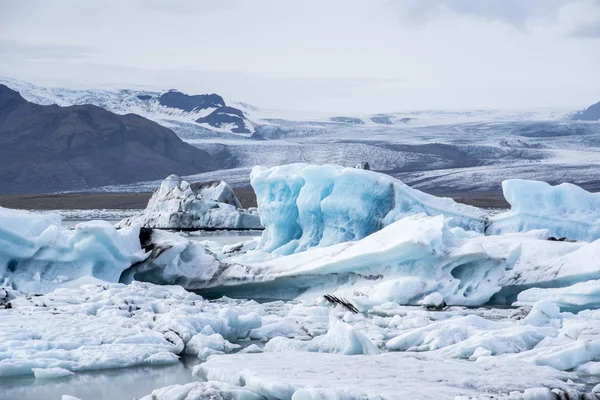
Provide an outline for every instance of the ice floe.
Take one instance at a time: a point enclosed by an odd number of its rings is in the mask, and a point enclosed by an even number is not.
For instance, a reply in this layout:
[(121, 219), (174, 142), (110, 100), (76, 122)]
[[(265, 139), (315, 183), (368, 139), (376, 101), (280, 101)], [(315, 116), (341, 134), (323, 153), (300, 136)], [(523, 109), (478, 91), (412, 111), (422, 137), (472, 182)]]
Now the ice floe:
[(221, 347), (228, 347), (224, 340), (232, 341), (249, 336), (251, 330), (261, 326), (260, 307), (254, 302), (243, 302), (240, 307), (234, 303), (211, 303), (177, 286), (159, 286), (146, 283), (135, 282), (129, 285), (117, 284), (85, 285), (77, 289), (59, 289), (42, 296), (19, 295), (11, 301), (11, 309), (2, 310), (0, 322), (0, 376), (36, 374), (55, 375), (55, 368), (76, 371), (174, 363), (191, 341), (190, 352), (194, 353), (201, 334), (211, 338), (219, 338)]

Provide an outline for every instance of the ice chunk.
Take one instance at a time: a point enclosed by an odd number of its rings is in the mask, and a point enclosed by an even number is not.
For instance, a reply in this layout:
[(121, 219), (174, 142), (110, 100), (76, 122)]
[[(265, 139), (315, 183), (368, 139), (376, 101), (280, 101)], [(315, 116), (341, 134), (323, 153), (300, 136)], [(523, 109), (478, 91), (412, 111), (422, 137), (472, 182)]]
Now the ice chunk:
[(315, 338), (309, 341), (302, 341), (280, 337), (273, 338), (266, 344), (264, 350), (268, 352), (277, 352), (298, 351), (319, 352), (336, 353), (349, 355), (360, 354), (379, 354), (380, 352), (377, 347), (368, 338), (348, 324), (342, 321), (330, 314), (330, 323), (329, 328), (326, 334)]
[(259, 215), (255, 212), (242, 210), (232, 189), (224, 182), (210, 182), (206, 184), (191, 184), (175, 175), (170, 175), (153, 194), (145, 210), (139, 215), (127, 218), (118, 223), (117, 227), (131, 226), (136, 224), (150, 228), (173, 229), (262, 229)]
[(197, 355), (200, 360), (205, 361), (210, 355), (217, 354), (225, 354), (241, 347), (241, 345), (233, 344), (223, 338), (220, 334), (216, 333), (207, 336), (201, 333), (194, 336), (188, 343), (185, 350), (186, 354)]
[(193, 289), (204, 286), (223, 266), (213, 253), (206, 249), (204, 245), (198, 242), (190, 240), (178, 234), (159, 230), (151, 230), (147, 247), (152, 249), (150, 255), (144, 260), (131, 266), (121, 276), (121, 282), (129, 284), (133, 279), (158, 284), (176, 284), (188, 289)]
[(448, 198), (440, 198), (412, 189), (400, 181), (387, 175), (365, 170), (329, 165), (320, 166), (303, 164), (291, 164), (272, 168), (255, 167), (251, 174), (251, 183), (256, 193), (261, 220), (265, 227), (259, 247), (264, 251), (290, 254), (303, 251), (310, 247), (327, 246), (348, 241), (359, 240), (406, 216), (422, 213), (432, 216), (441, 215), (451, 218), (449, 225), (482, 232), (486, 221), (486, 213), (476, 208), (459, 204)]
[(517, 325), (514, 321), (491, 321), (475, 315), (468, 316), (435, 322), (399, 335), (387, 342), (387, 348), (391, 350), (412, 351), (426, 351), (437, 350), (442, 354), (455, 358), (480, 358), (484, 348), (493, 355), (523, 352), (533, 348), (544, 339), (549, 336), (557, 336), (559, 332), (557, 328), (549, 327), (542, 328), (534, 325), (524, 324)]
[[(393, 223), (359, 241), (341, 243), (329, 247), (313, 248), (304, 252), (269, 260), (260, 256), (260, 252), (251, 253), (229, 260), (231, 264), (214, 279), (206, 283), (206, 293), (268, 298), (316, 297), (328, 293), (347, 298), (359, 298), (364, 304), (377, 305), (390, 301), (402, 304), (417, 304), (424, 296), (438, 291), (448, 304), (477, 305), (486, 303), (501, 287), (499, 282), (518, 257), (519, 243), (514, 241), (503, 246), (503, 251), (489, 252), (484, 244), (492, 245), (498, 239), (450, 227), (449, 222), (441, 216), (431, 217), (421, 214), (407, 217)], [(479, 241), (473, 240), (474, 234)]]
[[(143, 260), (147, 256), (140, 246), (139, 235), (139, 227), (135, 226), (117, 230), (109, 222), (93, 221), (78, 224), (74, 230), (65, 229), (55, 224), (39, 225), (37, 216), (28, 213), (22, 215), (23, 218), (19, 224), (9, 219), (7, 223), (3, 220), (4, 210), (0, 214), (0, 281), (7, 279), (15, 288), (30, 292), (45, 292), (55, 287), (69, 284), (68, 280), (75, 280), (82, 277), (91, 277), (112, 282), (118, 282), (122, 272), (136, 262)], [(27, 232), (37, 232), (36, 229), (47, 226), (41, 233), (24, 236), (20, 234), (26, 231), (19, 225), (30, 226)]]
[(151, 394), (140, 399), (141, 400), (204, 400), (208, 399), (221, 400), (261, 400), (265, 398), (258, 395), (254, 392), (247, 389), (221, 382), (194, 382), (184, 385), (174, 385), (154, 390)]
[[(547, 290), (535, 289), (522, 294), (521, 298), (522, 304), (532, 304), (537, 300), (547, 298), (561, 304), (564, 308), (580, 309), (594, 304), (594, 291), (593, 284), (583, 284), (570, 289), (568, 287), (580, 282), (600, 280), (600, 265), (597, 260), (600, 260), (600, 240), (590, 243), (582, 242), (576, 243), (545, 241), (538, 241), (523, 243), (521, 247), (523, 255), (526, 251), (526, 258), (522, 255), (502, 284), (508, 292), (515, 293), (512, 301), (517, 300), (517, 294), (529, 288), (542, 287), (548, 288)], [(508, 235), (497, 236), (500, 239)], [(549, 289), (558, 286), (563, 288)]]
[(552, 186), (544, 182), (513, 179), (503, 181), (502, 185), (504, 196), (511, 206), (510, 211), (492, 217), (489, 225), (485, 232), (489, 234), (496, 234), (525, 231), (535, 229), (548, 229), (551, 236), (558, 238), (564, 237), (574, 240), (592, 241), (600, 238), (600, 194), (588, 192), (574, 184), (564, 183), (556, 186)]
[(63, 395), (62, 398), (62, 400), (82, 400), (78, 398), (73, 396), (67, 395)]
[(568, 287), (554, 288), (533, 288), (523, 291), (518, 294), (518, 300), (515, 305), (520, 306), (527, 305), (531, 305), (541, 300), (548, 300), (565, 310), (578, 311), (584, 309), (597, 309), (600, 305), (600, 280), (589, 280), (591, 281), (580, 282)]
[(444, 300), (443, 296), (439, 293), (437, 291), (426, 296), (422, 301), (422, 305), (426, 307), (439, 308), (443, 307), (445, 303)]
[(534, 388), (526, 389), (523, 394), (523, 400), (552, 400), (557, 399), (550, 389), (541, 387), (543, 388)]
[(221, 180), (222, 181), (213, 181), (201, 183), (200, 182), (192, 183), (190, 186), (193, 191), (204, 199), (221, 203), (230, 204), (240, 210), (242, 207), (232, 188), (225, 182)]
[(75, 374), (67, 369), (56, 367), (52, 368), (32, 368), (35, 377), (41, 379), (48, 379), (59, 378), (69, 376)]
[(199, 334), (217, 334), (230, 341), (247, 338), (251, 330), (260, 327), (261, 318), (254, 310), (258, 308), (256, 302), (209, 302), (177, 286), (159, 286), (146, 283), (134, 282), (129, 285), (117, 284), (85, 285), (76, 289), (58, 289), (49, 294), (40, 296), (19, 295), (11, 301), (12, 307), (2, 311), (0, 322), (0, 376), (25, 375), (32, 374), (32, 369), (57, 367), (74, 371), (129, 367), (139, 365), (152, 365), (174, 363), (193, 337)]

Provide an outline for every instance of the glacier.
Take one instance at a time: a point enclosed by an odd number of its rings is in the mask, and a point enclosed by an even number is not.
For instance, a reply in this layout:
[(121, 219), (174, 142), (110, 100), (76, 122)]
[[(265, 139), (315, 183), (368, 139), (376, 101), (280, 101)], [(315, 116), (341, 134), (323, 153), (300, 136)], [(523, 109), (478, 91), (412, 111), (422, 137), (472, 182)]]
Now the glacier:
[(580, 187), (569, 183), (552, 186), (545, 182), (514, 179), (510, 179), (502, 182), (503, 195), (511, 206), (510, 211), (492, 217), (486, 230), (487, 234), (498, 234), (531, 230), (536, 229), (548, 229), (552, 237), (565, 238), (573, 240), (592, 241), (600, 238), (600, 194), (588, 192)]
[(285, 255), (303, 251), (311, 247), (324, 247), (344, 242), (362, 239), (397, 220), (413, 214), (424, 213), (431, 216), (444, 215), (450, 219), (449, 225), (480, 232), (485, 229), (486, 213), (476, 208), (457, 203), (448, 198), (438, 198), (413, 189), (401, 182), (387, 175), (367, 170), (328, 165), (290, 164), (269, 169), (262, 167), (253, 168), (250, 178), (257, 197), (258, 210), (265, 228), (258, 249)]
[(222, 181), (209, 182), (204, 184), (191, 184), (176, 175), (169, 175), (151, 197), (146, 208), (141, 214), (124, 219), (116, 227), (139, 225), (150, 228), (171, 229), (262, 229), (260, 218), (256, 212), (241, 209), (241, 205), (230, 186)]

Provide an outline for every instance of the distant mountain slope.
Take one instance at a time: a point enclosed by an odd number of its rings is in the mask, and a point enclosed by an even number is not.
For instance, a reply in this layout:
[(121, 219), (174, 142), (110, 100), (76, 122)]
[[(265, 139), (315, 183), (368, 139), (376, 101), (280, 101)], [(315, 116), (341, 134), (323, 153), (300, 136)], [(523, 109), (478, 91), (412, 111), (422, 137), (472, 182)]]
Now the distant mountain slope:
[(599, 102), (592, 105), (586, 109), (575, 114), (572, 118), (573, 120), (582, 121), (600, 121), (600, 102)]
[(175, 131), (181, 138), (187, 139), (203, 137), (246, 137), (252, 135), (254, 127), (242, 110), (227, 105), (222, 97), (216, 94), (188, 95), (176, 90), (162, 91), (142, 89), (76, 89), (41, 87), (26, 82), (10, 79), (0, 79), (0, 82), (17, 91), (27, 100), (37, 104), (48, 105), (55, 104), (62, 106), (89, 104), (95, 105), (117, 114), (123, 114), (134, 113), (156, 122)]
[(135, 114), (118, 115), (93, 105), (81, 105), (66, 107), (37, 105), (27, 101), (17, 92), (0, 83), (0, 169), (0, 193), (38, 193), (65, 190), (75, 190), (109, 184), (121, 184), (153, 179), (160, 179), (172, 173), (185, 175), (210, 170), (217, 167), (211, 155), (182, 141), (172, 131)]

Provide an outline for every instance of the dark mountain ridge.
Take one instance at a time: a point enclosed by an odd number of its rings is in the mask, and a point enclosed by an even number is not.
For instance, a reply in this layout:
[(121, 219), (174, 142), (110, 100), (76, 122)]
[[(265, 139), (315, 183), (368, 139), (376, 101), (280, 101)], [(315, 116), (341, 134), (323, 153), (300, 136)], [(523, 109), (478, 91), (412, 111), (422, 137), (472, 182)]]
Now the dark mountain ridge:
[(40, 193), (91, 188), (106, 185), (130, 183), (139, 181), (161, 179), (172, 173), (187, 175), (215, 169), (215, 161), (210, 154), (184, 142), (172, 131), (156, 123), (134, 114), (119, 115), (93, 105), (79, 105), (66, 107), (37, 105), (27, 101), (17, 92), (0, 83), (0, 178), (2, 182), (0, 193)]

